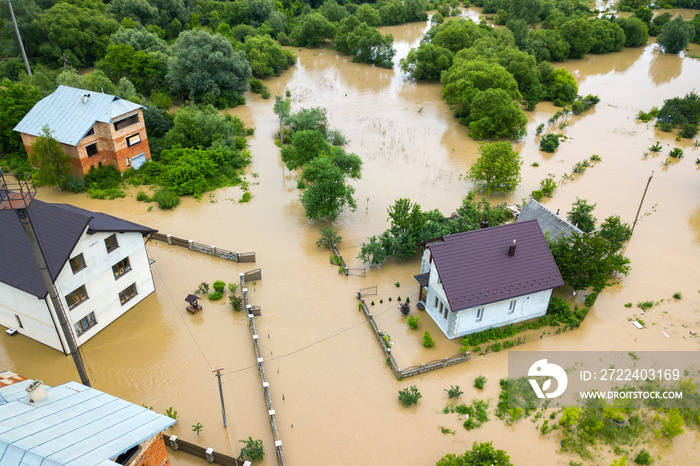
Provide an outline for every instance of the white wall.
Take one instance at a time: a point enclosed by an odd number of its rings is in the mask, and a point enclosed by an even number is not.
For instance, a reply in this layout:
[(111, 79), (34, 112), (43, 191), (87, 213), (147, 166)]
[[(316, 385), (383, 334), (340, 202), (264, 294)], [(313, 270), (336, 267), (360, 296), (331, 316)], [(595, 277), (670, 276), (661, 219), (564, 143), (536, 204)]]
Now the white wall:
[[(425, 306), (426, 311), (448, 338), (452, 339), (491, 328), (498, 327), (539, 317), (546, 314), (552, 292), (551, 289), (525, 295), (477, 307), (460, 310), (452, 312), (449, 307), (443, 287), (439, 280), (436, 267), (429, 259), (429, 252), (426, 248), (423, 258), (421, 270), (422, 274), (429, 269), (430, 273), (427, 296)], [(447, 319), (439, 311), (439, 306), (435, 305), (436, 297), (447, 309)], [(482, 321), (476, 322), (477, 308), (484, 307)], [(516, 300), (514, 312), (509, 314), (510, 301)]]
[[(58, 350), (62, 350), (57, 331), (49, 311), (46, 301), (4, 283), (0, 283), (0, 325), (17, 329), (22, 334)], [(15, 316), (19, 316), (23, 326), (21, 329)], [(58, 325), (58, 319), (55, 324)]]
[[(70, 258), (82, 253), (87, 266), (74, 274), (68, 261), (57, 277), (56, 284), (58, 295), (66, 310), (71, 328), (74, 328), (74, 324), (92, 312), (94, 312), (97, 324), (77, 337), (78, 346), (83, 344), (112, 322), (154, 291), (154, 285), (143, 239), (141, 233), (115, 233), (119, 247), (108, 253), (104, 240), (113, 233), (95, 233), (91, 235), (84, 232), (70, 256)], [(81, 286), (85, 285), (88, 298), (70, 310), (64, 297)], [(116, 279), (113, 274), (112, 266), (128, 256), (132, 270)], [(137, 295), (123, 305), (120, 302), (119, 293), (133, 283), (136, 283)]]

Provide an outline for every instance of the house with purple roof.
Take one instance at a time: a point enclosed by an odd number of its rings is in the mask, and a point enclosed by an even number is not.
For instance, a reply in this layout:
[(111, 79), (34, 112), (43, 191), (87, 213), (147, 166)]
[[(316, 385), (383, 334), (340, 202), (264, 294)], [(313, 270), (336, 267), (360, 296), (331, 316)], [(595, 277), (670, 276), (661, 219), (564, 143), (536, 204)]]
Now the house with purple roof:
[(530, 220), (445, 236), (427, 243), (422, 257), (421, 274), (415, 276), (420, 286), (419, 302), (447, 337), (451, 339), (489, 329), (540, 317), (546, 314), (553, 289), (564, 284), (537, 220)]

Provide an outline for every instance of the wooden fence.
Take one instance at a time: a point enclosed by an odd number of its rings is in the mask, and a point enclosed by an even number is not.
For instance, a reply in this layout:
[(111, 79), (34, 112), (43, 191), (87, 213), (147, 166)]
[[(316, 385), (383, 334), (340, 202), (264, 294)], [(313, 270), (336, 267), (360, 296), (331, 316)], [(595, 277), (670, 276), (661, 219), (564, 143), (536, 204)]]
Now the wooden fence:
[[(335, 255), (340, 259), (341, 263), (340, 267), (343, 269), (343, 273), (347, 276), (357, 276), (366, 277), (366, 268), (350, 268), (345, 262), (343, 258), (340, 254), (336, 246), (337, 245), (333, 245), (333, 250)], [(336, 265), (335, 263), (331, 261), (331, 264)]]
[(252, 336), (253, 344), (261, 379), (264, 397), (268, 412), (268, 417), (273, 436), (277, 460), (280, 466), (284, 466), (284, 462), (282, 448), (282, 441), (279, 435), (276, 423), (276, 414), (271, 402), (269, 387), (269, 383), (267, 380), (263, 363), (263, 358), (260, 351), (258, 342), (259, 338), (256, 329), (254, 320), (255, 314), (253, 310), (253, 306), (249, 304), (248, 292), (246, 285), (246, 273), (239, 274), (240, 284), (244, 300), (244, 304), (248, 314), (250, 331)]
[(360, 301), (359, 306), (360, 310), (364, 313), (384, 353), (388, 363), (397, 378), (403, 378), (410, 377), (460, 363), (468, 361), (470, 357), (470, 353), (468, 352), (450, 357), (446, 357), (441, 360), (432, 361), (426, 364), (421, 364), (418, 366), (413, 366), (403, 369), (399, 368), (392, 353), (391, 348), (384, 337), (384, 332), (380, 331), (373, 317), (362, 296), (362, 290), (357, 290), (357, 299)]
[(213, 448), (205, 448), (190, 442), (185, 441), (174, 435), (167, 439), (165, 442), (171, 449), (181, 451), (206, 460), (211, 463), (219, 464), (225, 466), (251, 466), (250, 462), (245, 461), (214, 451)]
[(156, 232), (151, 234), (150, 238), (159, 241), (166, 242), (169, 244), (186, 248), (190, 250), (210, 255), (224, 259), (237, 262), (256, 262), (256, 257), (255, 252), (246, 252), (242, 253), (229, 251), (212, 245), (208, 245), (190, 240), (175, 237), (171, 235)]

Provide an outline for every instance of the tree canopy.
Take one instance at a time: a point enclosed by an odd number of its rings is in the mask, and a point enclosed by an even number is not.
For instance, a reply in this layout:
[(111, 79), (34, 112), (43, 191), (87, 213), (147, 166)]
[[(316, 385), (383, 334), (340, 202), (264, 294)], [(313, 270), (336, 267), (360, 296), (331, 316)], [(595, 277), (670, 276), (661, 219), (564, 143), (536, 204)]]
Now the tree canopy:
[(665, 53), (677, 54), (683, 50), (694, 36), (695, 32), (689, 23), (685, 22), (681, 16), (678, 16), (667, 23), (661, 28), (661, 33), (657, 36), (657, 41), (662, 47)]
[(448, 454), (442, 457), (436, 464), (436, 466), (514, 466), (510, 461), (510, 457), (505, 450), (498, 450), (494, 448), (492, 442), (477, 442), (475, 441), (472, 446), (472, 450), (468, 450), (462, 455)]
[(30, 147), (28, 155), (29, 163), (36, 170), (33, 177), (36, 183), (40, 185), (50, 185), (63, 186), (71, 171), (71, 157), (65, 153), (60, 144), (53, 136), (48, 126), (44, 126), (40, 135), (35, 140)]
[(505, 192), (514, 190), (520, 182), (520, 169), (522, 164), (522, 160), (518, 153), (514, 151), (510, 142), (502, 141), (503, 142), (484, 143), (480, 145), (479, 150), (480, 156), (468, 172), (468, 177), (476, 182), (479, 187), (487, 194), (494, 192)]

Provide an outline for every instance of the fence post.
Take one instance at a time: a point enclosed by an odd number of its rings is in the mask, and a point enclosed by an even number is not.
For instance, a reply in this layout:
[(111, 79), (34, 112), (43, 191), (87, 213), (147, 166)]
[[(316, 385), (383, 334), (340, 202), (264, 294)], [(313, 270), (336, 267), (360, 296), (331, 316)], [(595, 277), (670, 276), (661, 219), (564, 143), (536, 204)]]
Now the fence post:
[(188, 248), (189, 250), (193, 250), (193, 240), (188, 240)]
[(173, 435), (169, 437), (170, 448), (176, 451), (179, 449), (179, 446), (177, 442), (177, 436), (175, 435)]
[(345, 266), (345, 275), (348, 276), (349, 274), (349, 267), (347, 266)]
[(172, 245), (172, 235), (168, 234), (166, 235), (167, 243), (171, 245)]
[(212, 250), (212, 255), (216, 256), (216, 246), (214, 245), (211, 246)]
[(214, 458), (213, 453), (214, 453), (214, 449), (210, 447), (211, 448), (207, 448), (205, 452), (207, 461), (210, 463), (212, 463), (214, 462)]

